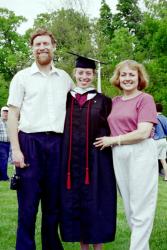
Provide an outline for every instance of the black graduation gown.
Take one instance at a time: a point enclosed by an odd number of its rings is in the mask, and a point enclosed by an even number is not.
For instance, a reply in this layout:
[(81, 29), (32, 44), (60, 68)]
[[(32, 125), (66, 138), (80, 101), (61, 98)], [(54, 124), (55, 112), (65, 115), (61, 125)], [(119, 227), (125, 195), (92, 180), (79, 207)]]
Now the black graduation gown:
[[(107, 117), (111, 110), (111, 99), (99, 93), (92, 99), (87, 101), (81, 108), (75, 98), (69, 92), (67, 99), (67, 110), (64, 133), (63, 146), (63, 156), (61, 172), (61, 218), (60, 229), (62, 240), (68, 242), (82, 242), (86, 244), (89, 243), (103, 243), (113, 241), (115, 237), (116, 225), (116, 184), (112, 159), (112, 152), (110, 147), (101, 150), (93, 145), (95, 138), (107, 135), (111, 135), (107, 121)], [(71, 156), (70, 165), (70, 174), (71, 188), (67, 190), (67, 178), (69, 155)], [(86, 153), (88, 156), (88, 160), (89, 184), (85, 184), (86, 168)], [(88, 141), (88, 151), (87, 148), (86, 141)], [(70, 137), (70, 129), (71, 131), (71, 140)], [(70, 152), (70, 144), (71, 146), (71, 155)]]

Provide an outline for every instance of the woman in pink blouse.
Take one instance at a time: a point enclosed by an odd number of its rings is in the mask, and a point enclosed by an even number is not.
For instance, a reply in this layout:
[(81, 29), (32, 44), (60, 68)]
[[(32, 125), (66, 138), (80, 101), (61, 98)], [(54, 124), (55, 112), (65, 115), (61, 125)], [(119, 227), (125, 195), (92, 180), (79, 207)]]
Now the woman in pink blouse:
[(101, 150), (109, 146), (113, 147), (114, 168), (118, 185), (124, 204), (127, 220), (131, 230), (130, 250), (149, 250), (149, 240), (153, 225), (154, 216), (156, 207), (158, 179), (158, 171), (156, 147), (154, 140), (152, 139), (153, 133), (153, 126), (157, 123), (156, 114), (156, 107), (152, 96), (141, 91), (148, 85), (148, 79), (144, 66), (133, 60), (126, 60), (119, 63), (116, 67), (111, 82), (122, 91), (122, 96), (113, 97), (112, 111), (108, 117), (108, 121), (111, 132), (111, 137), (103, 137), (97, 138), (94, 144), (97, 147), (101, 147)]

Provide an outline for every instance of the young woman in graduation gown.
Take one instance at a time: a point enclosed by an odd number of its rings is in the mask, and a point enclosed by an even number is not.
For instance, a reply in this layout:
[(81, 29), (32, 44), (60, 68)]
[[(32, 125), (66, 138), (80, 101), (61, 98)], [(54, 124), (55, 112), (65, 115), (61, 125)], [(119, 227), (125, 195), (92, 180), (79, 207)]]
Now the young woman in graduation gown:
[(110, 130), (107, 122), (107, 118), (111, 110), (112, 103), (111, 99), (97, 92), (91, 85), (95, 75), (95, 62), (89, 59), (79, 56), (76, 61), (75, 75), (77, 87), (67, 95), (67, 109), (65, 126), (64, 130), (63, 153), (61, 180), (61, 210), (62, 212), (60, 229), (62, 240), (66, 242), (80, 242), (81, 250), (89, 250), (89, 244), (93, 244), (95, 250), (102, 250), (102, 243), (114, 241), (116, 228), (116, 184), (112, 160), (112, 152), (110, 147), (104, 150), (100, 150), (93, 145), (95, 138), (110, 135)]

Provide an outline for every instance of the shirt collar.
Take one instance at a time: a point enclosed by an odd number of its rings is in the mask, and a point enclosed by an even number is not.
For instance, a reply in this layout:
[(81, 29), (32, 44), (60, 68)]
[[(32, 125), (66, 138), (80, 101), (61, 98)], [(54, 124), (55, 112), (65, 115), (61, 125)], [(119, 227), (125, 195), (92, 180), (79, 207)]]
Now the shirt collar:
[(2, 119), (2, 117), (0, 117), (0, 121), (4, 122), (8, 122), (6, 121), (8, 120)]
[[(43, 74), (44, 73), (40, 71), (35, 61), (31, 66), (31, 73), (32, 75), (38, 73), (39, 73)], [(50, 74), (51, 74), (55, 73), (59, 75), (59, 73), (57, 69), (55, 67), (52, 61), (51, 68)]]
[(78, 87), (76, 87), (71, 91), (77, 93), (82, 94), (86, 93), (92, 90), (96, 90), (95, 89), (94, 87), (90, 87), (85, 89)]

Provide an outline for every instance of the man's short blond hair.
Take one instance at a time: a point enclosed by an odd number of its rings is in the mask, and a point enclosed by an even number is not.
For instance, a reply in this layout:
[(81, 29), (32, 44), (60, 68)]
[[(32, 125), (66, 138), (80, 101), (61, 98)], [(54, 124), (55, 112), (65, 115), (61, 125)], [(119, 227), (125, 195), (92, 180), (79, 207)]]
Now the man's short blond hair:
[(30, 44), (32, 47), (34, 39), (38, 36), (41, 36), (46, 35), (50, 37), (51, 39), (52, 44), (55, 45), (57, 44), (57, 42), (52, 32), (51, 32), (46, 29), (41, 28), (36, 30), (31, 34), (30, 40)]

